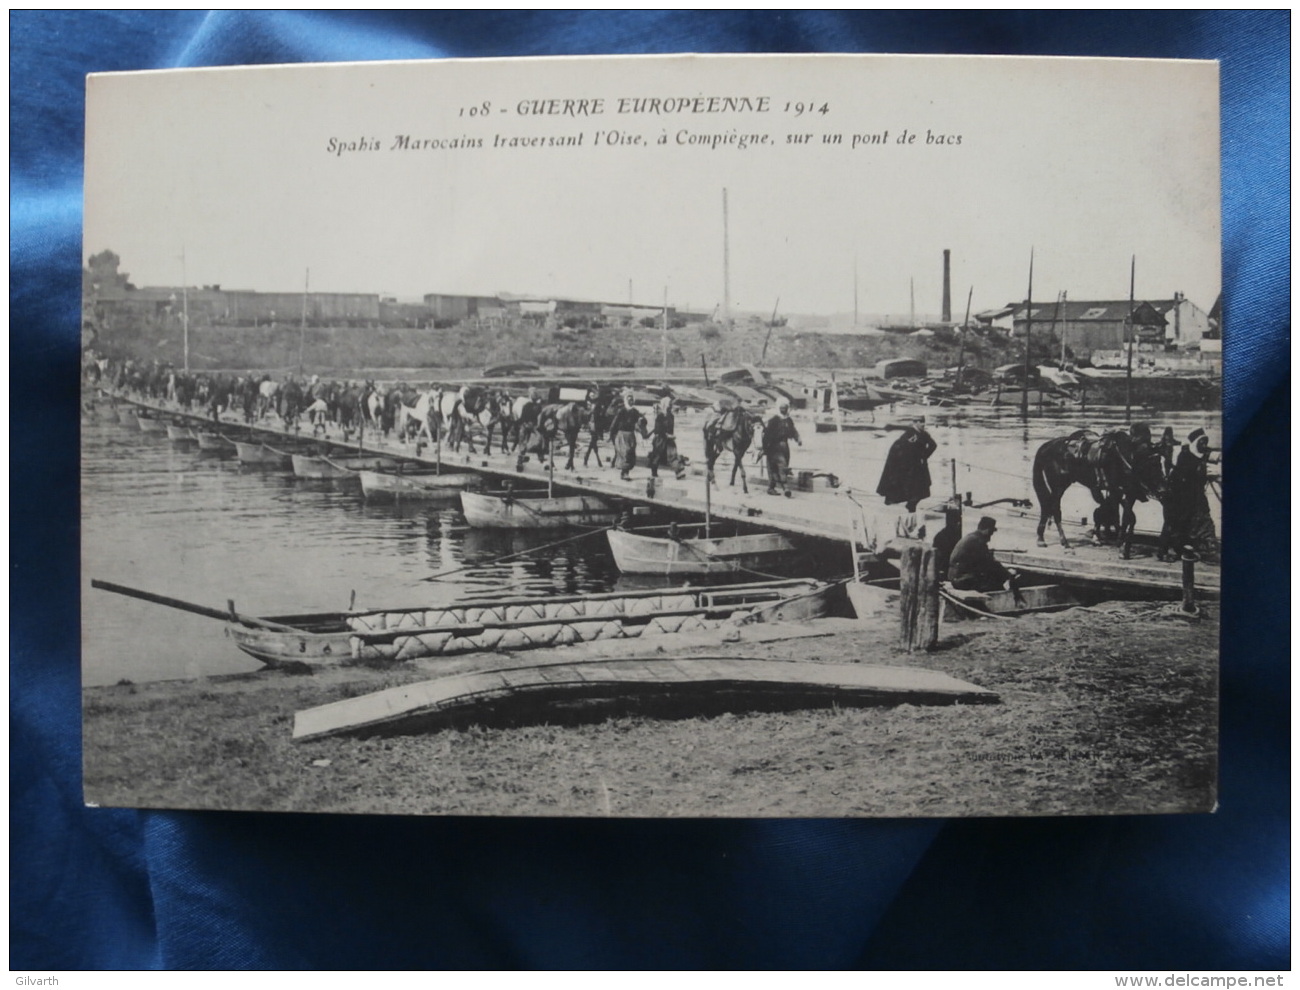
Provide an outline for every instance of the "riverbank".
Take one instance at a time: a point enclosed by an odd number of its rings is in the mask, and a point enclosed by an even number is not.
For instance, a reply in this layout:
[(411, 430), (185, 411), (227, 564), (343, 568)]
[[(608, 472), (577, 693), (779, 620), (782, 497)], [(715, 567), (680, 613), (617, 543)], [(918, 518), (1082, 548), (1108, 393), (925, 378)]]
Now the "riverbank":
[[(882, 359), (915, 358), (938, 370), (956, 364), (959, 347), (955, 340), (899, 334), (845, 334), (775, 328), (746, 324), (731, 326), (709, 323), (672, 328), (614, 327), (592, 330), (549, 329), (530, 323), (485, 327), (464, 323), (441, 330), (397, 327), (333, 328), (194, 326), (190, 333), (190, 366), (197, 371), (244, 369), (296, 370), (336, 376), (375, 366), (377, 354), (387, 367), (417, 369), (482, 368), (526, 359), (542, 366), (612, 369), (701, 369), (701, 363), (718, 370), (763, 359), (767, 367), (835, 369), (867, 369)], [(185, 358), (180, 335), (154, 327), (122, 326), (102, 331), (94, 346), (101, 352), (146, 363), (158, 360), (182, 367)], [(1010, 340), (969, 334), (964, 350), (965, 364), (989, 369), (1023, 357), (1023, 346)], [(1053, 353), (1050, 341), (1041, 341), (1044, 359)]]
[[(762, 644), (722, 644), (671, 652), (915, 666), (933, 669), (998, 692), (997, 705), (812, 710), (778, 714), (738, 714), (670, 721), (618, 717), (596, 724), (454, 729), (429, 734), (293, 743), (293, 715), (298, 710), (500, 660), (477, 655), (382, 670), (338, 666), (305, 678), (267, 671), (244, 675), (89, 688), (83, 692), (85, 793), (88, 802), (109, 806), (411, 814), (612, 816), (923, 816), (1147, 813), (1208, 810), (1214, 806), (1217, 736), (1218, 614), (1189, 619), (1167, 604), (1116, 604), (1031, 618), (946, 625), (938, 651), (908, 655), (897, 648), (892, 617), (828, 636)], [(212, 649), (230, 648), (214, 635)]]

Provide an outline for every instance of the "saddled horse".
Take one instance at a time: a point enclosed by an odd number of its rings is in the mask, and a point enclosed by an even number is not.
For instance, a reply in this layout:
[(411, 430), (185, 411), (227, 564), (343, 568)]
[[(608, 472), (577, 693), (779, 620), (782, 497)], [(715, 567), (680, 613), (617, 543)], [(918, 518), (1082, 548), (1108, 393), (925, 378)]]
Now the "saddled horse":
[(399, 439), (405, 444), (410, 438), (415, 440), (418, 448), (427, 439), (430, 444), (436, 442), (440, 434), (441, 424), (438, 411), (440, 398), (442, 394), (432, 389), (416, 392), (397, 392), (397, 403), (395, 428)]
[(1127, 432), (1115, 431), (1099, 435), (1082, 429), (1069, 436), (1052, 439), (1040, 446), (1033, 463), (1032, 480), (1041, 511), (1037, 532), (1038, 546), (1046, 546), (1045, 531), (1048, 520), (1054, 521), (1063, 547), (1071, 546), (1062, 528), (1061, 503), (1063, 494), (1074, 483), (1088, 488), (1097, 506), (1094, 515), (1097, 537), (1110, 536), (1121, 546), (1123, 559), (1128, 559), (1136, 520), (1133, 504), (1153, 498), (1160, 499), (1164, 495), (1167, 460), (1158, 446), (1136, 440)]
[(741, 406), (737, 405), (711, 414), (704, 424), (704, 436), (707, 478), (710, 485), (716, 485), (714, 471), (717, 460), (725, 452), (730, 451), (735, 457), (729, 484), (734, 487), (737, 471), (741, 476), (743, 492), (748, 495), (747, 478), (743, 464), (743, 457), (752, 444), (755, 433), (755, 417)]
[[(481, 386), (462, 386), (458, 391), (440, 391), (435, 408), (440, 422), (446, 428), (446, 441), (453, 451), (458, 451), (462, 443), (467, 444), (471, 454), (476, 453), (472, 434), (475, 428), (487, 432), (495, 414), (488, 390)], [(491, 433), (487, 433), (488, 454), (490, 450)]]
[(557, 438), (562, 436), (568, 447), (568, 457), (564, 470), (573, 471), (579, 434), (589, 421), (589, 409), (587, 399), (562, 403), (555, 403), (542, 406), (535, 425), (527, 428), (516, 449), (518, 454), (515, 470), (521, 470), (529, 454), (537, 455), (540, 464), (544, 462)]

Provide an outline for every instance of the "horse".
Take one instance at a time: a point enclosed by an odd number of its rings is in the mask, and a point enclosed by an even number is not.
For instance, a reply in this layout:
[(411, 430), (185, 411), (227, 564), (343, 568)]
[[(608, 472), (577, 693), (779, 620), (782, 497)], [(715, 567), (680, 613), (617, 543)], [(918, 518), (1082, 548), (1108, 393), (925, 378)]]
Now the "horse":
[(258, 395), (257, 416), (259, 420), (265, 418), (276, 404), (278, 390), (281, 385), (268, 375), (263, 375), (257, 386)]
[[(492, 434), (499, 429), (500, 433), (499, 450), (506, 453), (509, 434), (514, 422), (511, 397), (503, 391), (483, 391), (482, 398), (471, 392), (469, 401), (461, 400), (459, 405), (453, 407), (458, 435), (458, 441), (462, 440), (468, 443), (471, 453), (475, 453), (472, 436), (477, 432), (485, 438), (485, 454), (492, 454)], [(473, 403), (482, 402), (477, 411), (473, 411)]]
[(724, 451), (731, 451), (735, 458), (729, 484), (734, 487), (737, 471), (741, 476), (743, 493), (748, 494), (747, 479), (743, 464), (743, 457), (753, 442), (756, 418), (741, 406), (737, 405), (711, 414), (703, 427), (708, 484), (716, 486), (714, 470), (717, 461)]
[(485, 426), (477, 418), (488, 407), (488, 391), (481, 386), (466, 385), (455, 391), (439, 391), (435, 408), (439, 423), (445, 424), (447, 443), (453, 451), (458, 451), (461, 444), (466, 442), (472, 455), (476, 452), (470, 430), (474, 425)]
[(1070, 436), (1052, 439), (1041, 445), (1033, 460), (1032, 480), (1041, 511), (1037, 532), (1037, 546), (1045, 547), (1045, 530), (1049, 518), (1055, 525), (1063, 547), (1071, 546), (1062, 529), (1061, 502), (1064, 492), (1073, 484), (1081, 484), (1088, 489), (1097, 505), (1094, 515), (1097, 537), (1110, 536), (1120, 545), (1123, 559), (1129, 559), (1132, 536), (1137, 519), (1133, 509), (1135, 502), (1162, 498), (1165, 490), (1166, 460), (1160, 447), (1137, 441), (1128, 433), (1115, 431), (1100, 435), (1081, 429)]
[(400, 440), (404, 443), (413, 436), (417, 443), (417, 449), (423, 443), (422, 434), (431, 443), (435, 442), (440, 434), (442, 420), (439, 414), (439, 401), (445, 395), (431, 389), (409, 395), (398, 392), (396, 419), (396, 431)]
[(587, 425), (589, 417), (587, 399), (563, 403), (548, 404), (542, 407), (535, 426), (531, 427), (521, 438), (517, 448), (518, 454), (516, 470), (521, 471), (529, 453), (536, 454), (540, 463), (544, 463), (547, 455), (556, 439), (562, 435), (568, 446), (568, 457), (564, 470), (573, 471), (579, 432)]

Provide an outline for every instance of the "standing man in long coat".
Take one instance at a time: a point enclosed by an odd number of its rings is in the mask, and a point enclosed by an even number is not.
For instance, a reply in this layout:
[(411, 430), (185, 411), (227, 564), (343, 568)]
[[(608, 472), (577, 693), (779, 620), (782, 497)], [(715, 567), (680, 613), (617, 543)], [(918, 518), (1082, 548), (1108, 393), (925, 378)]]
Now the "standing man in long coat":
[(789, 441), (793, 440), (802, 447), (802, 441), (789, 412), (789, 400), (781, 399), (775, 412), (765, 421), (762, 439), (762, 450), (766, 458), (768, 478), (767, 494), (776, 495), (776, 485), (780, 485), (785, 497), (793, 497), (787, 483), (790, 459)]
[(678, 452), (675, 440), (675, 417), (673, 411), (673, 401), (671, 397), (663, 397), (656, 410), (651, 436), (651, 447), (648, 462), (652, 477), (657, 478), (659, 466), (668, 466), (679, 480), (685, 476), (685, 466)]
[(636, 432), (646, 433), (646, 426), (644, 417), (634, 404), (631, 392), (624, 395), (623, 406), (615, 415), (611, 423), (609, 437), (614, 446), (614, 457), (611, 463), (620, 470), (621, 480), (629, 480), (630, 472), (636, 464)]
[(904, 503), (908, 512), (914, 512), (921, 500), (931, 495), (931, 480), (927, 461), (938, 445), (926, 430), (924, 417), (918, 417), (894, 442), (890, 448), (877, 490), (887, 505)]

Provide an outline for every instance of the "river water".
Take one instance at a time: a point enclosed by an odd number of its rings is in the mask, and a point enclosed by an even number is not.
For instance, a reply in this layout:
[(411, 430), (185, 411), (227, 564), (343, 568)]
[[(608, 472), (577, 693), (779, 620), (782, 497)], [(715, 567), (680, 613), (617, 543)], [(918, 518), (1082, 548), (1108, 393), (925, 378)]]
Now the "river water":
[[(262, 616), (346, 609), (354, 591), (358, 607), (440, 604), (470, 597), (507, 594), (564, 594), (612, 590), (619, 578), (603, 538), (596, 536), (512, 561), (492, 563), (502, 556), (553, 542), (568, 534), (472, 530), (466, 526), (456, 503), (365, 502), (355, 486), (297, 480), (287, 473), (241, 467), (234, 458), (205, 453), (103, 418), (82, 418), (82, 602), (83, 684), (93, 685), (237, 673), (261, 668), (229, 643), (216, 620), (90, 588), (93, 577), (221, 609), (232, 598), (238, 611)], [(959, 492), (971, 492), (975, 502), (1011, 497), (1031, 498), (1030, 465), (1039, 443), (1077, 428), (1101, 429), (1122, 422), (1123, 413), (1050, 414), (1024, 424), (1011, 413), (884, 409), (876, 412), (879, 425), (923, 412), (940, 448), (930, 462), (936, 495), (951, 491), (954, 460)], [(792, 465), (833, 469), (858, 490), (872, 491), (894, 434), (883, 431), (816, 435), (809, 420), (797, 420), (806, 442)], [(1171, 424), (1180, 440), (1195, 426), (1206, 426), (1215, 447), (1221, 440), (1221, 419), (1205, 413), (1162, 413), (1147, 419), (1156, 434)], [(1093, 506), (1086, 492), (1075, 488), (1064, 501), (1067, 518), (1089, 515)], [(691, 457), (698, 413), (679, 416), (678, 433)], [(1139, 528), (1159, 528), (1158, 507), (1139, 507)], [(428, 580), (439, 572), (466, 568), (448, 579)]]

